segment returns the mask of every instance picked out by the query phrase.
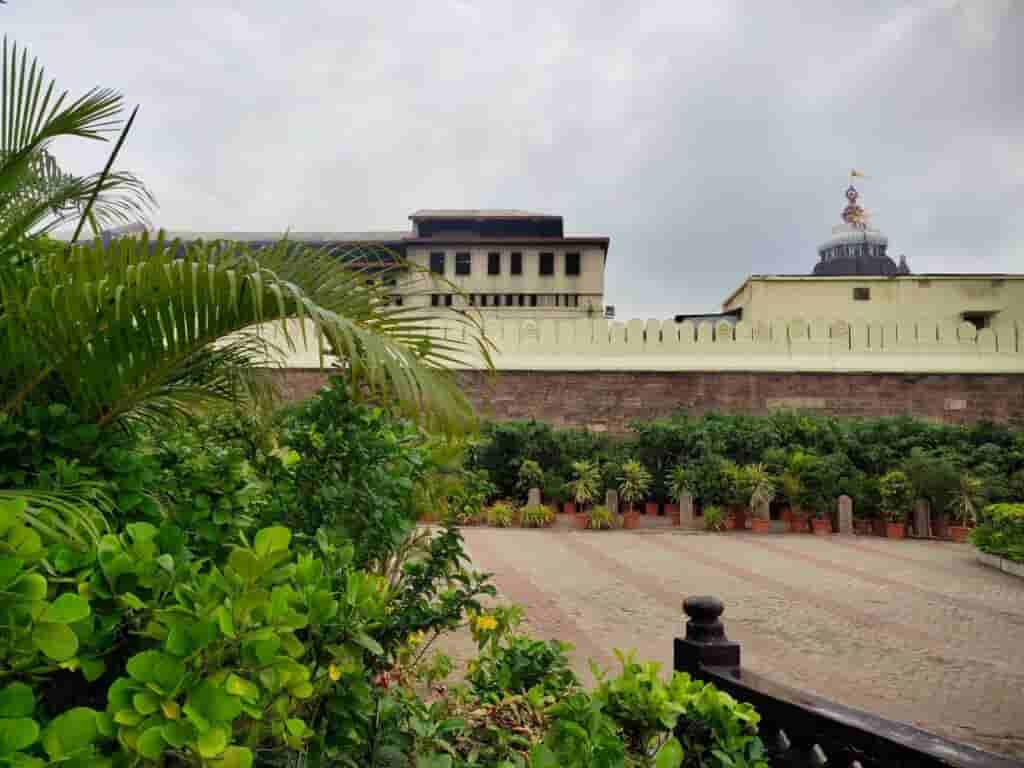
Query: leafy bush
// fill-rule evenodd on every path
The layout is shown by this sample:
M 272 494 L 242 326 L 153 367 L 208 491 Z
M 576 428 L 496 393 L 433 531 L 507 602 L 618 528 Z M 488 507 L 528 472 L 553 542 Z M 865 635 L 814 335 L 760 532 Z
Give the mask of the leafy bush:
M 531 488 L 540 488 L 544 485 L 545 474 L 540 465 L 535 461 L 527 459 L 522 462 L 517 473 L 517 488 L 524 494 L 528 493 Z
M 622 500 L 632 508 L 633 504 L 645 499 L 653 477 L 638 460 L 628 460 L 622 465 L 619 481 L 619 492 Z
M 599 494 L 601 480 L 599 467 L 591 461 L 581 460 L 572 463 L 574 479 L 567 484 L 575 502 L 582 506 L 593 502 Z
M 554 521 L 554 514 L 549 507 L 543 505 L 525 506 L 520 513 L 520 522 L 523 527 L 536 528 L 548 526 Z
M 605 530 L 612 529 L 615 525 L 615 520 L 609 509 L 602 504 L 591 509 L 587 521 L 587 527 L 594 530 Z
M 511 634 L 499 642 L 488 646 L 480 656 L 471 663 L 467 679 L 475 695 L 485 701 L 498 701 L 508 695 L 524 694 L 535 688 L 545 695 L 560 697 L 579 684 L 571 669 L 566 653 L 572 650 L 571 645 L 555 640 L 536 640 L 523 635 Z
M 897 522 L 902 521 L 905 515 L 910 509 L 913 503 L 914 495 L 913 487 L 910 481 L 904 473 L 898 470 L 894 470 L 885 474 L 880 480 L 880 493 L 884 512 L 890 521 Z
M 721 508 L 715 505 L 711 505 L 703 508 L 703 516 L 705 527 L 708 531 L 717 532 L 723 530 L 725 525 L 723 512 Z
M 510 527 L 514 524 L 517 512 L 516 508 L 511 502 L 499 501 L 492 505 L 486 512 L 486 518 L 488 525 L 504 528 Z
M 978 525 L 970 534 L 970 541 L 981 551 L 1018 562 L 1024 562 L 1024 502 L 1014 504 L 997 504 L 988 506 L 980 513 Z

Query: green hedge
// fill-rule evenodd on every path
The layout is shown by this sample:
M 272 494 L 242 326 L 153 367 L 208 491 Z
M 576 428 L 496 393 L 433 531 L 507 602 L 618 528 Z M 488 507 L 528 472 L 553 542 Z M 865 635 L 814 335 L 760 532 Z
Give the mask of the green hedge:
M 987 506 L 980 516 L 979 523 L 971 535 L 971 542 L 982 551 L 1018 562 L 1024 562 L 1024 503 L 1009 504 L 1005 503 Z

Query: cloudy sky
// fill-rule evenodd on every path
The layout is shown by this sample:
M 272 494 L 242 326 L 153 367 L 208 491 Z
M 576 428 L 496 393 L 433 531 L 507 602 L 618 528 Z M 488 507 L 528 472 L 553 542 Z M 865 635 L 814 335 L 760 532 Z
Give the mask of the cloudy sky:
M 142 175 L 160 202 L 154 221 L 167 228 L 209 230 L 357 230 L 406 227 L 408 214 L 420 207 L 517 207 L 563 214 L 568 232 L 610 235 L 606 298 L 623 316 L 662 317 L 681 311 L 711 311 L 748 273 L 809 272 L 818 244 L 838 221 L 850 167 L 866 172 L 862 201 L 890 240 L 891 254 L 905 253 L 914 271 L 1024 271 L 1024 0 L 784 2 L 780 0 L 493 2 L 240 1 L 233 4 L 8 0 L 0 9 L 0 28 L 39 57 L 60 85 L 76 93 L 94 85 L 115 87 L 142 110 L 119 164 Z M 73 171 L 96 170 L 104 154 L 74 143 L 55 147 Z

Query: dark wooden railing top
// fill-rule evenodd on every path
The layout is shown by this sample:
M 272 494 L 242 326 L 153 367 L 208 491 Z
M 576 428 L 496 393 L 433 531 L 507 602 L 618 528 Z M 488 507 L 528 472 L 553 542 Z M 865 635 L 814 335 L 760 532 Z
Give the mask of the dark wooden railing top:
M 685 638 L 675 640 L 674 667 L 697 678 L 707 680 L 736 698 L 753 704 L 761 716 L 760 735 L 769 751 L 772 765 L 797 766 L 833 766 L 844 768 L 1024 768 L 1024 763 L 982 751 L 961 743 L 953 742 L 909 725 L 893 721 L 779 684 L 740 667 L 740 644 L 728 640 L 720 618 L 724 610 L 723 602 L 713 597 L 689 597 L 683 603 L 688 619 Z

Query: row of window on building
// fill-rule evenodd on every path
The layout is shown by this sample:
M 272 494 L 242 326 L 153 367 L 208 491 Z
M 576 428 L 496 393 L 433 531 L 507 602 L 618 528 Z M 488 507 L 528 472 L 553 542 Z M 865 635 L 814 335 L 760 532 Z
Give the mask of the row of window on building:
M 431 306 L 437 307 L 442 306 L 450 307 L 454 305 L 476 307 L 559 307 L 574 308 L 579 307 L 579 295 L 573 294 L 468 294 L 464 295 L 446 294 L 431 294 Z
M 470 252 L 456 252 L 454 256 L 454 275 L 459 276 L 469 276 L 472 272 L 472 260 Z M 552 252 L 540 252 L 538 271 L 540 276 L 553 276 L 555 272 L 556 253 Z M 579 276 L 581 268 L 581 253 L 565 253 L 564 258 L 564 274 L 568 276 Z M 503 275 L 502 267 L 504 259 L 502 252 L 489 252 L 487 260 L 487 275 Z M 430 271 L 435 274 L 444 275 L 446 270 L 446 254 L 442 252 L 430 252 Z M 523 261 L 521 252 L 510 252 L 508 256 L 508 275 L 523 275 Z

